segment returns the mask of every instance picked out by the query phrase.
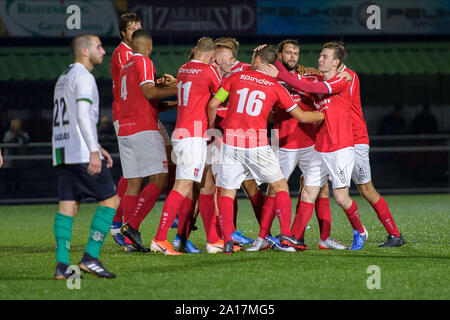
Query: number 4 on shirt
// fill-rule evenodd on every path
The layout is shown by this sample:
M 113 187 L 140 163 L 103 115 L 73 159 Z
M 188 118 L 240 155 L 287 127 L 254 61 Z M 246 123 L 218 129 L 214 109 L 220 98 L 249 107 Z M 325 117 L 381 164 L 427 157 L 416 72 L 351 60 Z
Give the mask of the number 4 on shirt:
M 128 76 L 124 75 L 121 82 L 121 98 L 124 100 L 126 100 L 127 96 L 126 79 L 126 77 Z

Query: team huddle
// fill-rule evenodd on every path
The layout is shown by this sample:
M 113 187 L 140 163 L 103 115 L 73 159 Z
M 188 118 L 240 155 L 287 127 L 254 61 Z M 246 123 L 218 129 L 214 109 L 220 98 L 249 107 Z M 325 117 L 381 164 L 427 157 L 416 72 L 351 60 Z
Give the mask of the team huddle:
M 99 97 L 95 80 L 90 71 L 101 62 L 105 53 L 97 36 L 84 35 L 74 38 L 71 46 L 76 60 L 60 77 L 55 87 L 53 133 L 53 164 L 57 172 L 59 204 L 54 226 L 57 265 L 54 279 L 68 279 L 74 271 L 70 267 L 69 257 L 72 223 L 83 197 L 88 196 L 98 199 L 99 205 L 92 221 L 90 234 L 84 255 L 79 264 L 80 269 L 100 277 L 115 278 L 114 274 L 106 270 L 98 258 L 108 230 L 124 251 L 159 252 L 169 255 L 202 252 L 188 239 L 199 213 L 206 235 L 206 252 L 231 254 L 237 250 L 254 251 L 272 249 L 288 252 L 308 250 L 304 237 L 305 229 L 315 209 L 320 229 L 319 249 L 362 250 L 369 234 L 361 221 L 356 203 L 348 194 L 352 179 L 362 195 L 372 206 L 388 234 L 387 240 L 379 247 L 394 247 L 403 245 L 404 241 L 395 224 L 387 204 L 375 189 L 371 181 L 368 134 L 361 107 L 358 75 L 344 65 L 347 54 L 345 45 L 338 41 L 324 43 L 319 57 L 318 68 L 299 66 L 300 43 L 290 39 L 283 41 L 274 49 L 269 45 L 261 45 L 254 49 L 251 64 L 237 61 L 239 42 L 231 37 L 212 38 L 204 37 L 198 40 L 186 63 L 180 67 L 176 76 L 165 74 L 157 79 L 155 66 L 150 58 L 154 46 L 150 34 L 141 28 L 140 19 L 134 14 L 121 15 L 119 26 L 122 41 L 112 55 L 111 74 L 113 82 L 113 121 L 117 136 L 123 175 L 116 189 L 108 168 L 113 164 L 110 154 L 99 145 L 95 127 L 99 113 Z M 331 237 L 331 218 L 328 180 L 336 201 L 345 213 L 353 231 L 353 245 L 349 249 Z M 243 235 L 236 227 L 237 208 L 236 191 L 242 187 L 251 203 L 259 228 L 258 238 L 254 240 Z M 158 228 L 148 247 L 144 245 L 138 229 L 164 190 L 167 194 Z M 292 205 L 287 182 L 297 165 L 301 170 L 302 176 L 295 216 L 292 222 Z M 170 139 L 159 117 L 158 113 L 177 108 L 176 126 Z M 271 228 L 276 215 L 279 221 L 281 234 L 272 237 Z M 177 234 L 173 242 L 168 242 L 168 230 L 176 224 Z M 269 138 L 268 121 L 273 122 L 273 133 Z M 260 189 L 261 184 L 267 184 L 266 193 Z

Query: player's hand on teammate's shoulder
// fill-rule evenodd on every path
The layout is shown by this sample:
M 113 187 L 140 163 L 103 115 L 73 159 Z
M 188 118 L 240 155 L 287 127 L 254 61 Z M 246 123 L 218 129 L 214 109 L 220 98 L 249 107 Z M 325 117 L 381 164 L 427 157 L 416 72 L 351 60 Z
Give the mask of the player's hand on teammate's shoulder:
M 352 81 L 352 77 L 347 71 L 343 71 L 343 72 L 338 73 L 338 77 L 343 78 L 347 78 L 345 79 L 349 82 Z
M 275 65 L 269 64 L 267 65 L 263 64 L 259 66 L 258 69 L 259 70 L 268 75 L 275 78 L 277 77 L 279 72 Z
M 88 173 L 92 175 L 97 174 L 98 174 L 101 172 L 102 164 L 100 156 L 100 154 L 97 150 L 96 152 L 91 152 L 90 155 L 88 169 Z
M 298 64 L 297 67 L 296 71 L 300 74 L 303 75 L 321 75 L 322 73 L 317 69 L 313 67 L 306 67 L 302 65 Z

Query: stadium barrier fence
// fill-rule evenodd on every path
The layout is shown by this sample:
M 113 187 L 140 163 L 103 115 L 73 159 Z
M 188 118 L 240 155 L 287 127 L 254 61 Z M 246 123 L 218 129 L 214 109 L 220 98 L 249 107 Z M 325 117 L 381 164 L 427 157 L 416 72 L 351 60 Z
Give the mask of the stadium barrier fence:
M 445 193 L 450 193 L 450 134 L 436 134 L 432 135 L 394 135 L 370 136 L 370 157 L 372 173 L 372 179 L 378 191 L 383 194 Z M 35 142 L 24 145 L 16 143 L 9 144 L 5 143 L 0 144 L 2 151 L 4 163 L 4 167 L 0 169 L 0 204 L 57 203 L 56 178 L 52 166 L 51 143 L 47 142 Z M 109 151 L 115 163 L 112 172 L 115 181 L 120 180 L 121 170 L 117 142 L 101 143 Z M 296 197 L 298 193 L 300 172 L 297 168 L 290 179 L 289 184 L 291 196 Z M 351 194 L 358 194 L 357 190 L 352 183 Z M 244 192 L 238 191 L 238 197 L 245 197 Z M 166 195 L 162 194 L 159 199 L 164 200 Z

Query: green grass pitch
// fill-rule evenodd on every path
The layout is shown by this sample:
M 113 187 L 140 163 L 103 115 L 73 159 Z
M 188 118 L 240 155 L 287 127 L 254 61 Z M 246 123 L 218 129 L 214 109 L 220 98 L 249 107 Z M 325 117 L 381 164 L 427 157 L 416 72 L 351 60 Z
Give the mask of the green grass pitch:
M 98 279 L 90 275 L 84 275 L 79 289 L 68 289 L 66 281 L 52 280 L 55 269 L 55 245 L 53 233 L 53 222 L 57 205 L 1 206 L 0 211 L 0 299 L 129 299 L 212 300 L 284 299 L 288 300 L 325 299 L 449 299 L 450 235 L 449 231 L 450 195 L 403 195 L 399 196 L 385 196 L 398 226 L 406 241 L 403 247 L 382 249 L 377 247 L 387 236 L 371 207 L 361 197 L 354 197 L 360 209 L 361 220 L 370 234 L 363 251 L 327 251 L 318 249 L 317 242 L 319 236 L 317 221 L 314 214 L 304 240 L 311 248 L 305 252 L 287 253 L 275 251 L 254 252 L 238 252 L 232 255 L 216 254 L 184 254 L 180 256 L 165 256 L 159 253 L 123 253 L 108 234 L 100 258 L 107 269 L 115 273 L 117 278 L 113 280 Z M 82 204 L 73 228 L 71 255 L 71 263 L 76 264 L 81 257 L 88 237 L 90 221 L 96 206 L 92 204 Z M 351 228 L 344 214 L 331 198 L 332 222 L 332 236 L 348 246 L 352 243 Z M 258 229 L 249 201 L 242 198 L 239 202 L 238 229 L 242 229 L 247 236 L 257 237 Z M 159 201 L 141 226 L 142 239 L 148 245 L 156 231 L 163 203 Z M 192 233 L 191 239 L 200 249 L 205 250 L 205 237 L 200 217 L 195 224 L 200 228 Z M 379 267 L 380 289 L 368 289 L 367 280 L 372 274 L 367 271 L 372 264 Z M 273 234 L 278 234 L 279 226 L 277 220 L 272 229 Z M 169 240 L 173 240 L 176 230 L 170 229 Z

